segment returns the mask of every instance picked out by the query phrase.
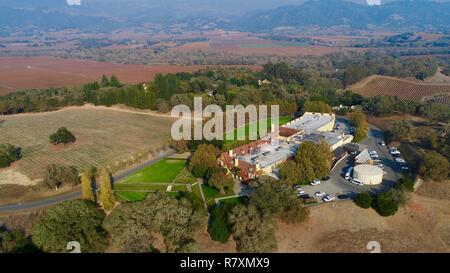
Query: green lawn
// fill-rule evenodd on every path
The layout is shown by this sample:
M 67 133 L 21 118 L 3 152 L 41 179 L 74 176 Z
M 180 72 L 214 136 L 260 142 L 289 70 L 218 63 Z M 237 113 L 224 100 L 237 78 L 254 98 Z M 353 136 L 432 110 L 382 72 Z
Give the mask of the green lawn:
M 179 174 L 186 166 L 186 160 L 172 159 L 166 159 L 147 167 L 142 170 L 135 173 L 122 180 L 119 184 L 126 183 L 172 183 Z
M 208 185 L 203 184 L 202 187 L 203 192 L 207 203 L 209 205 L 213 204 L 215 199 L 220 197 L 224 197 L 234 195 L 234 192 L 231 190 L 227 190 L 225 194 L 220 194 L 220 191 Z
M 231 132 L 226 133 L 225 136 L 225 140 L 229 140 L 229 138 L 236 139 L 237 139 L 237 134 L 239 133 L 243 133 L 246 135 L 244 136 L 249 136 L 250 132 L 250 126 L 251 124 L 255 124 L 256 122 L 252 122 L 254 123 L 249 123 L 247 124 L 243 127 L 238 128 Z M 263 119 L 265 120 L 260 120 L 257 122 L 257 126 L 258 128 L 265 123 L 267 124 L 267 131 L 270 132 L 271 128 L 271 119 Z M 292 116 L 282 116 L 284 117 L 279 117 L 279 121 L 280 125 L 284 125 L 292 120 Z
M 133 192 L 119 191 L 121 192 L 116 192 L 116 195 L 121 199 L 127 202 L 140 201 L 144 200 L 146 197 L 148 193 L 149 192 Z
M 114 185 L 114 189 L 117 191 L 124 191 L 137 190 L 148 191 L 161 190 L 166 191 L 168 185 L 161 184 L 163 185 L 148 183 L 118 183 Z

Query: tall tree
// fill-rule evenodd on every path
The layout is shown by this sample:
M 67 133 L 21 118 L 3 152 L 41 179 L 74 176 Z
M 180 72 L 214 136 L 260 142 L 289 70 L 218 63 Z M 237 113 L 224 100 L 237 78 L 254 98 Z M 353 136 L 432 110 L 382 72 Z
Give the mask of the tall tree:
M 111 211 L 114 207 L 115 203 L 115 199 L 114 194 L 112 188 L 112 183 L 110 175 L 106 170 L 102 170 L 101 172 L 100 179 L 100 184 L 101 182 L 100 189 L 100 200 L 103 207 L 105 211 Z
M 88 174 L 84 173 L 81 176 L 82 197 L 83 199 L 95 202 L 95 199 L 94 190 L 92 186 L 92 182 L 91 178 Z

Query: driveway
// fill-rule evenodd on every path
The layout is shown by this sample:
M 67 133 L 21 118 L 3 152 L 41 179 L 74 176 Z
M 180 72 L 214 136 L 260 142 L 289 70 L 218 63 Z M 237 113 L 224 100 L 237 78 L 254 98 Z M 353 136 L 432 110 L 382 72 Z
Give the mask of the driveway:
M 385 191 L 394 186 L 396 181 L 401 177 L 401 171 L 390 154 L 387 147 L 379 145 L 379 142 L 385 141 L 384 136 L 381 130 L 374 126 L 370 125 L 370 129 L 369 136 L 359 144 L 365 145 L 368 149 L 377 151 L 378 154 L 381 161 L 384 166 L 384 171 L 383 182 L 379 185 L 372 185 L 358 186 L 351 183 L 343 177 L 349 167 L 353 166 L 353 161 L 352 156 L 350 156 L 338 163 L 331 173 L 329 181 L 323 181 L 321 185 L 315 186 L 302 186 L 301 188 L 306 191 L 306 193 L 315 198 L 321 203 L 323 197 L 319 198 L 314 195 L 314 192 L 321 191 L 334 196 L 345 194 L 349 195 L 351 197 L 360 192 L 368 192 L 377 193 Z M 348 126 L 348 122 L 344 119 L 340 118 L 336 121 L 344 126 Z M 347 130 L 345 127 L 343 130 Z

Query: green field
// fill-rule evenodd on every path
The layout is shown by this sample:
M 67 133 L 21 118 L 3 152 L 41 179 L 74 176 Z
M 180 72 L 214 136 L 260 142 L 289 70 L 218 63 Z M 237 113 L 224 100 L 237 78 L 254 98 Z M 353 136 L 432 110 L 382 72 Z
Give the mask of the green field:
M 258 120 L 260 121 L 256 122 L 249 123 L 242 127 L 236 129 L 225 134 L 225 140 L 229 140 L 230 139 L 231 141 L 238 138 L 237 137 L 238 133 L 242 133 L 246 135 L 244 136 L 249 136 L 250 132 L 250 125 L 255 125 L 253 124 L 257 123 L 257 128 L 265 124 L 267 125 L 267 131 L 270 132 L 271 126 L 271 119 L 265 119 L 263 120 Z M 283 117 L 279 117 L 279 125 L 283 125 L 291 121 L 293 117 L 289 116 L 281 116 Z
M 186 160 L 174 159 L 165 159 L 148 167 L 147 167 L 142 170 L 137 172 L 132 175 L 121 181 L 120 180 L 120 184 L 125 183 L 172 183 L 183 170 L 186 166 Z

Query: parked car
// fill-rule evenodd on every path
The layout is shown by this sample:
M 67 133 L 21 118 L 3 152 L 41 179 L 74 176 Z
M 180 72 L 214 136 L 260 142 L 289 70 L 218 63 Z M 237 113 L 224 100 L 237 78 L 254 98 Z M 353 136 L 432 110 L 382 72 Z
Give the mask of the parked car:
M 320 197 L 324 196 L 327 194 L 324 192 L 319 191 L 315 193 L 315 196 Z
M 357 179 L 351 179 L 350 182 L 356 185 L 360 186 L 364 186 L 364 183 L 361 181 Z
M 335 197 L 331 195 L 328 195 L 324 197 L 323 200 L 325 202 L 331 202 L 335 200 L 336 199 Z
M 299 198 L 304 199 L 309 199 L 312 197 L 310 195 L 306 194 L 302 195 L 300 195 Z
M 353 172 L 353 167 L 350 167 L 347 171 L 345 175 L 345 179 L 348 180 L 351 178 L 352 170 Z
M 316 186 L 321 184 L 321 181 L 317 179 L 315 179 L 309 184 L 312 186 Z
M 301 189 L 300 189 L 298 191 L 298 195 L 303 195 L 307 193 L 303 190 Z
M 349 195 L 344 194 L 340 195 L 338 195 L 337 198 L 339 200 L 347 200 L 351 198 L 348 196 Z
M 292 186 L 294 187 L 293 188 L 297 190 L 300 189 L 300 185 L 296 184 Z
M 382 146 L 386 146 L 385 142 L 383 141 L 382 141 L 378 143 L 380 144 L 378 145 Z
M 407 166 L 401 166 L 401 170 L 407 171 L 408 169 L 409 171 L 409 167 Z
M 406 163 L 406 161 L 402 158 L 395 158 L 396 163 L 402 164 L 400 163 Z
M 381 168 L 379 169 L 384 169 L 384 165 L 382 164 L 377 164 L 374 166 Z

